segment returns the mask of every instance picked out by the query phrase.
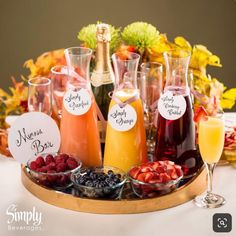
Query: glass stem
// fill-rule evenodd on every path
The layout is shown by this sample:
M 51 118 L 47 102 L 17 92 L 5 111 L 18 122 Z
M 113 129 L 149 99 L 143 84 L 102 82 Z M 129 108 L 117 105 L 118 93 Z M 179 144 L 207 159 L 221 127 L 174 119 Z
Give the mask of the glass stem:
M 207 195 L 211 195 L 212 194 L 212 190 L 213 176 L 214 169 L 216 165 L 216 163 L 210 164 L 209 164 L 205 162 L 205 164 L 207 168 L 208 182 Z
M 152 124 L 153 126 L 152 122 L 153 116 L 152 118 L 152 114 L 149 110 L 148 115 L 148 140 L 152 141 L 151 140 L 153 139 L 152 134 Z

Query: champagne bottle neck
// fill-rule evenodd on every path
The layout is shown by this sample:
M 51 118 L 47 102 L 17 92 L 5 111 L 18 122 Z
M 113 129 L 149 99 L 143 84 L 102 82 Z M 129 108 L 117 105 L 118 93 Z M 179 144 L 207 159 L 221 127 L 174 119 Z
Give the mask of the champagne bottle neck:
M 110 56 L 110 48 L 109 50 L 110 45 L 109 41 L 97 41 L 96 58 L 96 63 L 95 68 L 92 74 L 91 78 L 91 82 L 94 87 L 97 87 L 103 84 L 109 84 L 113 83 L 114 85 L 115 78 L 113 70 L 111 65 Z
M 110 48 L 110 43 L 108 42 L 97 42 L 96 58 L 96 62 L 95 71 L 97 73 L 106 73 L 111 71 L 112 69 L 112 68 L 110 60 L 110 51 L 109 46 Z

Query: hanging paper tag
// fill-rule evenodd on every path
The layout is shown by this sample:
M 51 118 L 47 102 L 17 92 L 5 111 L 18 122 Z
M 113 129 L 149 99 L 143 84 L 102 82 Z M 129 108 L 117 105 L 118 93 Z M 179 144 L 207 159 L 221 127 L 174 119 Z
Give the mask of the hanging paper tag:
M 91 106 L 91 97 L 89 93 L 86 89 L 82 88 L 80 90 L 76 91 L 71 90 L 67 91 L 65 95 L 64 94 L 63 102 L 64 106 L 68 112 L 74 115 L 82 115 L 86 113 L 87 113 Z
M 162 94 L 158 102 L 158 110 L 162 117 L 163 117 L 168 120 L 174 120 L 178 119 L 183 116 L 186 110 L 186 103 L 185 99 L 183 95 L 176 95 L 174 96 L 172 92 L 169 91 L 163 94 Z
M 137 114 L 135 110 L 132 106 L 128 104 L 121 108 L 118 104 L 115 104 L 110 110 L 108 116 L 108 121 L 112 128 L 118 131 L 127 131 L 133 128 L 137 120 Z
M 17 119 L 11 127 L 9 131 L 8 140 L 9 148 L 11 153 L 16 160 L 25 165 L 29 159 L 44 153 L 54 153 L 59 151 L 60 145 L 60 133 L 58 127 L 53 119 L 49 116 L 43 113 L 39 112 L 31 112 L 20 115 Z

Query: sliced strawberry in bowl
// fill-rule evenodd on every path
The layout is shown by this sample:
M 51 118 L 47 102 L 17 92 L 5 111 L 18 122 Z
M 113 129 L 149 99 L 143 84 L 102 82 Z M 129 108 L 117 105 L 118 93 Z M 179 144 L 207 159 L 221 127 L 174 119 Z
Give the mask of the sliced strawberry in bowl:
M 174 169 L 174 170 L 170 175 L 171 179 L 174 180 L 178 178 L 179 177 L 176 172 L 176 169 Z
M 166 183 L 170 181 L 171 179 L 170 175 L 169 175 L 166 173 L 162 173 L 160 174 L 160 178 L 162 182 L 162 183 Z
M 146 172 L 148 173 L 144 173 L 146 174 L 145 177 L 144 182 L 149 183 L 150 180 L 154 177 L 154 173 L 152 172 Z
M 146 173 L 152 171 L 153 170 L 152 167 L 148 166 L 141 166 L 141 171 L 142 173 Z
M 175 164 L 176 175 L 177 173 L 178 177 L 181 177 L 183 174 L 181 167 L 182 166 L 176 165 Z
M 138 176 L 141 170 L 141 167 L 135 167 L 131 169 L 129 173 L 132 178 L 137 179 Z
M 147 173 L 140 173 L 137 178 L 137 180 L 141 182 L 145 182 L 146 174 Z
M 156 172 L 160 174 L 161 173 L 165 173 L 165 167 L 163 166 L 159 166 L 156 168 Z
M 141 198 L 151 197 L 163 195 L 168 193 L 176 189 L 180 181 L 183 176 L 183 172 L 180 166 L 171 161 L 166 160 L 164 161 L 158 161 L 140 165 L 140 166 L 132 168 L 129 172 L 130 179 L 130 183 L 134 193 Z
M 161 183 L 160 175 L 159 174 L 154 172 L 153 175 L 153 177 L 147 182 L 152 184 L 155 183 Z
M 166 169 L 166 173 L 169 175 L 171 175 L 174 171 L 175 173 L 175 169 L 174 165 L 170 165 L 168 164 Z
M 160 166 L 159 162 L 153 162 L 149 164 L 154 171 L 156 171 L 159 166 L 160 168 Z

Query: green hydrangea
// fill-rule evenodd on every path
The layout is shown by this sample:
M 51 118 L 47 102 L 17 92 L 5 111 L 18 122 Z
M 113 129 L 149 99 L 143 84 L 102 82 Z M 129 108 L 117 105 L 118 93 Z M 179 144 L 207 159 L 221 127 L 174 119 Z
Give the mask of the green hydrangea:
M 94 49 L 96 48 L 96 24 L 89 24 L 89 25 L 84 27 L 80 30 L 78 34 L 78 38 L 85 46 L 89 48 Z M 115 50 L 119 45 L 121 41 L 120 34 L 120 28 L 116 28 L 109 24 L 111 36 L 110 48 L 111 52 L 114 52 Z M 99 22 L 97 23 L 101 23 L 103 22 Z
M 135 22 L 125 27 L 121 35 L 122 35 L 122 39 L 126 44 L 134 46 L 137 49 L 142 53 L 146 49 L 148 50 L 158 43 L 158 41 L 159 31 L 153 25 L 143 22 Z

